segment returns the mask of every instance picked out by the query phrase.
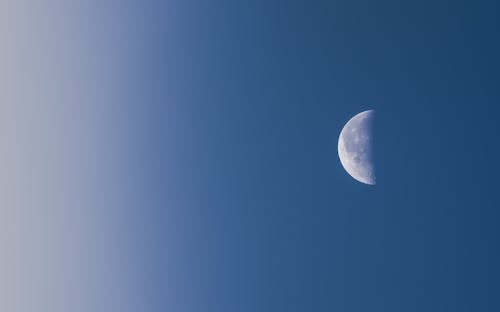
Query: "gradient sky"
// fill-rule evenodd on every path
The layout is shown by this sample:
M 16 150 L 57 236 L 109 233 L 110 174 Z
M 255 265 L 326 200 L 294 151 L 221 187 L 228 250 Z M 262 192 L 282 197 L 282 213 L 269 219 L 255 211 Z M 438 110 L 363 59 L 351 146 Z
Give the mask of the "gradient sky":
M 499 90 L 500 76 L 499 5 L 485 1 L 244 1 L 212 0 L 122 1 L 119 6 L 113 1 L 11 0 L 0 2 L 0 186 L 0 310 L 7 312 L 170 311 L 175 312 L 336 311 L 343 312 L 500 311 L 500 200 L 497 193 L 500 155 Z M 376 109 L 375 125 L 377 186 L 366 186 L 346 174 L 337 158 L 337 138 L 346 120 L 366 109 Z

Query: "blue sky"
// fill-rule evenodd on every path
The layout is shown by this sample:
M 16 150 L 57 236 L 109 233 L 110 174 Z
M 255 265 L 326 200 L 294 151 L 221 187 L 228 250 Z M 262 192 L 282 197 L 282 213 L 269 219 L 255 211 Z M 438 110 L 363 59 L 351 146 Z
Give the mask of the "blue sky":
M 0 309 L 10 312 L 25 311 L 242 311 L 499 311 L 499 201 L 496 191 L 499 172 L 498 113 L 499 53 L 497 5 L 489 2 L 425 1 L 204 1 L 125 1 L 119 8 L 108 1 L 78 3 L 53 0 L 41 7 L 33 1 L 9 1 L 0 14 L 2 42 L 1 79 L 6 91 L 0 96 L 2 196 L 2 273 Z M 366 109 L 377 110 L 375 126 L 377 185 L 371 187 L 354 181 L 343 169 L 337 157 L 337 138 L 346 120 Z

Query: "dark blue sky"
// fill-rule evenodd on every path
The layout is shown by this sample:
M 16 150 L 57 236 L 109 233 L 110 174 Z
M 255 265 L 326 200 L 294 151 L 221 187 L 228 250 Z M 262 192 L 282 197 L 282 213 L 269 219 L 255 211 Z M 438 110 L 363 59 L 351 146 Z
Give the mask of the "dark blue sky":
M 150 45 L 143 50 L 141 81 L 136 95 L 143 98 L 147 127 L 137 139 L 137 153 L 149 199 L 136 217 L 145 229 L 136 259 L 148 269 L 141 273 L 148 299 L 144 311 L 158 311 L 174 302 L 178 311 L 339 311 L 346 312 L 496 311 L 500 311 L 500 241 L 498 185 L 499 136 L 499 6 L 485 1 L 211 1 L 181 1 L 172 13 L 152 9 Z M 346 174 L 339 162 L 336 149 L 339 132 L 349 118 L 365 109 L 376 109 L 376 136 L 377 186 L 371 187 L 357 182 Z M 176 118 L 167 117 L 165 104 L 175 98 Z M 176 23 L 169 23 L 167 16 L 175 16 Z

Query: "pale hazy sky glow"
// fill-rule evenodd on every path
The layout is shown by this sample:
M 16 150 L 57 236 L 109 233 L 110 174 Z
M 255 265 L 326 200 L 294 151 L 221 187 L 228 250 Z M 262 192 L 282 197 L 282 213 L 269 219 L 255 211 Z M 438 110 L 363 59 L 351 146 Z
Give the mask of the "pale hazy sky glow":
M 133 137 L 141 136 L 140 116 L 136 114 L 131 127 L 128 121 L 135 103 L 129 99 L 129 87 L 137 73 L 137 51 L 146 47 L 147 39 L 139 40 L 145 30 L 140 12 L 133 11 L 133 6 L 126 3 L 114 14 L 114 5 L 101 1 L 80 3 L 76 1 L 4 1 L 0 4 L 1 72 L 0 116 L 1 220 L 1 291 L 0 310 L 8 312 L 109 311 L 139 311 L 143 305 L 141 291 L 133 288 L 134 283 L 141 284 L 132 250 L 135 224 L 129 220 L 130 214 L 140 203 L 131 189 L 141 190 L 131 179 L 138 174 L 132 169 L 138 160 L 125 153 L 139 141 Z

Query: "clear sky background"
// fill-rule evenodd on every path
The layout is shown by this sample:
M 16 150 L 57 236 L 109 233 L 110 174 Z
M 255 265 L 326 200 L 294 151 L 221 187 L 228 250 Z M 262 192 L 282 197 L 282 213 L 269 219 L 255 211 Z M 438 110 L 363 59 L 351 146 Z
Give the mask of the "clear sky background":
M 0 131 L 0 309 L 7 312 L 128 311 L 216 312 L 235 311 L 336 311 L 343 312 L 500 311 L 500 201 L 497 195 L 500 157 L 499 90 L 500 77 L 499 6 L 492 1 L 239 1 L 219 0 L 121 1 L 40 1 L 5 1 L 0 4 Z M 336 152 L 338 135 L 349 118 L 366 109 L 376 109 L 375 125 L 377 186 L 364 185 L 351 178 L 341 166 Z

